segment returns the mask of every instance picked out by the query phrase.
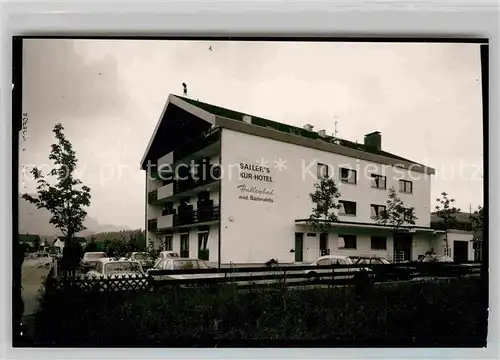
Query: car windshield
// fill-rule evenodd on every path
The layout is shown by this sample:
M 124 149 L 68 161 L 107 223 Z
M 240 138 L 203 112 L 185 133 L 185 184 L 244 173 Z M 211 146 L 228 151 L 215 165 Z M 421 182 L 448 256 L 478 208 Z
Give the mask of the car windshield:
M 147 258 L 146 254 L 144 253 L 136 253 L 135 255 L 135 259 L 140 260 L 146 260 Z
M 386 260 L 388 259 L 380 258 L 381 263 L 384 264 L 390 264 L 390 261 Z
M 131 262 L 112 262 L 105 265 L 105 271 L 106 273 L 115 272 L 119 272 L 123 271 L 128 272 L 139 272 L 140 270 L 138 264 Z
M 89 259 L 97 259 L 104 258 L 107 256 L 103 253 L 86 253 L 85 255 L 84 253 L 84 258 Z
M 353 263 L 351 259 L 350 258 L 346 258 L 344 259 L 339 259 L 338 262 L 339 264 L 348 265 L 352 265 Z

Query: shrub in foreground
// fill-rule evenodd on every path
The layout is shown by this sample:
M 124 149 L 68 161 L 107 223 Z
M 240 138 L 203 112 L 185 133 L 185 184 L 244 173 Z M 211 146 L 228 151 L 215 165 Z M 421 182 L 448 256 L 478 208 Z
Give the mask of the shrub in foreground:
M 362 298 L 350 287 L 336 287 L 317 289 L 255 289 L 242 292 L 231 286 L 213 290 L 200 289 L 178 289 L 169 291 L 129 294 L 99 294 L 80 296 L 57 296 L 46 293 L 41 303 L 42 309 L 36 318 L 36 341 L 42 344 L 51 343 L 73 345 L 173 345 L 181 343 L 196 346 L 206 341 L 213 345 L 244 340 L 276 340 L 299 344 L 305 340 L 322 340 L 330 346 L 358 343 L 368 340 L 379 341 L 390 340 L 397 345 L 397 340 L 431 344 L 460 344 L 464 346 L 474 340 L 485 340 L 486 312 L 479 287 L 479 280 L 472 278 L 459 278 L 437 283 L 407 283 L 394 286 L 376 287 Z

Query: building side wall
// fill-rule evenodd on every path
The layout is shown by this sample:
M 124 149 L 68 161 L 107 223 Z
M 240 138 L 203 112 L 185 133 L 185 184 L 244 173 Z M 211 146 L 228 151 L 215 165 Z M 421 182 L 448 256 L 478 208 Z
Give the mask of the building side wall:
M 309 194 L 313 191 L 316 178 L 318 162 L 330 165 L 330 174 L 338 184 L 342 200 L 357 202 L 357 216 L 339 216 L 339 220 L 366 223 L 376 223 L 371 218 L 370 204 L 384 205 L 387 199 L 390 187 L 395 185 L 398 190 L 398 179 L 413 180 L 413 195 L 397 193 L 407 207 L 414 207 L 417 218 L 416 225 L 426 227 L 430 225 L 430 176 L 424 174 L 380 164 L 369 163 L 365 161 L 323 151 L 223 129 L 222 133 L 221 164 L 223 169 L 221 211 L 222 262 L 250 263 L 267 261 L 272 257 L 282 262 L 294 262 L 294 253 L 289 251 L 295 247 L 296 219 L 305 219 L 309 217 L 313 206 Z M 346 167 L 357 171 L 357 185 L 343 184 L 339 181 L 339 167 Z M 375 173 L 387 176 L 387 189 L 383 190 L 371 188 L 370 173 Z M 269 169 L 248 170 L 248 166 L 262 164 L 262 159 Z M 261 191 L 260 195 L 242 190 L 242 186 L 247 189 Z
M 461 231 L 457 230 L 450 230 L 448 233 L 449 255 L 453 258 L 454 256 L 454 241 L 464 241 L 468 242 L 468 246 L 467 251 L 468 261 L 474 261 L 474 256 L 473 241 L 472 243 L 473 236 L 472 232 Z M 437 254 L 445 254 L 445 250 L 446 246 L 444 234 L 439 234 L 441 235 L 437 236 L 434 242 L 434 252 Z

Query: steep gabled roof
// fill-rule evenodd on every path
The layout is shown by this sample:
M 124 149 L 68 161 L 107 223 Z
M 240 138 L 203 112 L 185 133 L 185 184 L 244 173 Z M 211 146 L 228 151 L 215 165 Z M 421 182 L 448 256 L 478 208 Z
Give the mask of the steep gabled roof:
M 140 166 L 144 169 L 146 165 L 146 161 L 152 157 L 153 159 L 157 158 L 161 155 L 165 155 L 164 152 L 174 148 L 178 145 L 176 141 L 179 137 L 178 132 L 185 131 L 192 134 L 199 132 L 214 124 L 215 120 L 214 115 L 199 107 L 193 105 L 185 101 L 180 97 L 170 94 L 154 129 L 152 135 L 142 158 Z M 171 115 L 168 123 L 166 120 L 169 114 Z M 178 116 L 182 112 L 182 116 Z

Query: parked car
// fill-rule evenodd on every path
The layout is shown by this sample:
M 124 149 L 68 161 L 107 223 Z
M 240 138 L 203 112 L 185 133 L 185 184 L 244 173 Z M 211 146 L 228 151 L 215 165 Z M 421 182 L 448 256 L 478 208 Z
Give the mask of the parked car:
M 371 268 L 374 273 L 375 278 L 379 280 L 403 280 L 411 278 L 413 274 L 416 274 L 416 268 L 408 264 L 393 264 L 387 259 L 382 257 L 374 256 L 349 256 L 355 265 L 373 265 Z
M 84 273 L 88 271 L 93 269 L 99 260 L 102 259 L 107 258 L 106 253 L 102 252 L 86 252 L 83 257 L 81 263 L 81 269 Z
M 444 255 L 426 255 L 417 262 L 422 264 L 419 267 L 419 272 L 421 276 L 447 276 L 464 275 L 472 273 L 474 270 L 474 264 L 464 264 L 456 263 L 450 256 Z
M 146 270 L 153 267 L 154 263 L 154 261 L 149 254 L 150 253 L 144 252 L 133 252 L 126 258 L 131 261 L 136 261 L 140 263 L 143 270 Z
M 163 259 L 159 259 L 152 268 L 147 270 L 147 274 L 153 277 L 154 280 L 176 280 L 199 279 L 215 278 L 222 275 L 218 273 L 203 273 L 181 274 L 155 275 L 155 272 L 159 270 L 170 270 L 193 269 L 211 269 L 210 265 L 204 260 L 189 258 L 165 258 Z
M 355 267 L 353 261 L 349 257 L 340 255 L 326 255 L 320 257 L 310 264 L 311 269 L 305 270 L 306 277 L 310 280 L 317 280 L 323 278 L 327 278 L 332 276 L 332 270 L 330 269 L 315 269 L 314 267 L 330 265 L 351 265 L 350 267 L 340 268 L 335 268 L 333 271 L 339 274 L 334 277 L 335 280 L 345 279 L 349 279 L 353 278 L 355 274 L 359 273 L 360 271 L 364 271 L 371 274 L 372 272 L 370 268 L 364 267 Z
M 131 278 L 144 277 L 144 272 L 139 262 L 135 261 L 123 260 L 115 260 L 111 258 L 101 258 L 95 261 L 95 267 L 85 275 L 90 278 L 109 278 L 113 279 L 118 278 Z

